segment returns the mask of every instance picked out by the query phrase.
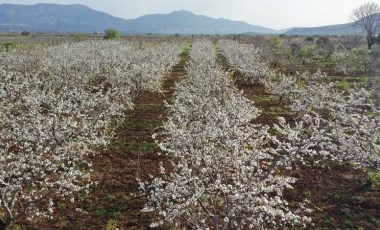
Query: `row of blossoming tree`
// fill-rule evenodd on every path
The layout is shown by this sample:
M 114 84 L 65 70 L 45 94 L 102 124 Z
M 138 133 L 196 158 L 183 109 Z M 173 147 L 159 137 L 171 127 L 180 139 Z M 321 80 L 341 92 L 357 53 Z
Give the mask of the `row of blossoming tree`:
M 293 144 L 311 140 L 315 143 L 313 147 L 319 150 L 313 153 L 334 160 L 345 161 L 350 161 L 358 167 L 368 168 L 376 171 L 380 169 L 380 115 L 379 104 L 376 100 L 377 89 L 367 89 L 356 86 L 346 90 L 342 90 L 337 87 L 337 82 L 330 82 L 326 75 L 318 70 L 315 74 L 302 73 L 304 74 L 289 75 L 277 74 L 273 71 L 267 71 L 256 80 L 264 84 L 271 93 L 279 98 L 279 103 L 285 100 L 292 111 L 294 112 L 296 120 L 302 119 L 305 115 L 309 116 L 318 121 L 317 132 L 309 127 L 304 127 L 295 133 L 293 133 L 291 138 L 298 137 Z M 248 68 L 251 64 L 244 63 L 260 62 L 260 57 L 259 50 L 253 46 L 232 41 L 220 41 L 219 46 L 231 65 L 239 67 L 238 71 L 241 71 L 247 79 L 254 72 L 261 73 L 258 71 L 254 71 L 255 67 Z M 239 61 L 239 54 L 242 54 L 251 49 L 251 53 L 255 54 L 253 58 Z M 291 127 L 284 124 L 284 120 L 280 118 L 281 130 L 289 129 Z M 235 50 L 234 54 L 231 50 Z M 257 69 L 261 65 L 257 65 Z
M 143 211 L 155 212 L 161 217 L 150 226 L 154 227 L 168 223 L 180 226 L 186 225 L 193 229 L 244 229 L 287 228 L 291 226 L 306 226 L 311 220 L 306 216 L 310 209 L 306 208 L 304 203 L 300 203 L 298 208 L 290 210 L 282 195 L 285 188 L 290 188 L 296 179 L 286 176 L 286 172 L 304 161 L 305 157 L 314 158 L 316 162 L 325 159 L 350 162 L 373 173 L 378 173 L 380 164 L 380 124 L 379 109 L 374 100 L 374 91 L 357 88 L 346 91 L 339 90 L 334 82 L 328 82 L 325 75 L 319 72 L 294 76 L 278 75 L 271 71 L 260 57 L 260 50 L 252 46 L 229 41 L 218 42 L 218 47 L 227 59 L 233 71 L 239 71 L 248 82 L 262 82 L 268 90 L 279 97 L 279 103 L 285 102 L 294 113 L 294 120 L 291 124 L 279 116 L 278 122 L 271 127 L 258 125 L 253 122 L 261 112 L 235 88 L 231 79 L 231 73 L 223 71 L 217 64 L 215 48 L 211 42 L 203 41 L 194 44 L 190 54 L 192 61 L 188 63 L 187 78 L 176 86 L 175 100 L 169 106 L 171 113 L 164 127 L 164 132 L 154 135 L 162 151 L 171 159 L 170 171 L 161 165 L 161 176 L 155 178 L 149 183 L 140 183 L 142 190 L 149 194 L 150 199 Z
M 90 183 L 91 162 L 86 161 L 87 154 L 94 153 L 94 147 L 106 146 L 113 134 L 112 123 L 117 122 L 125 109 L 133 109 L 132 99 L 145 90 L 160 90 L 160 82 L 164 72 L 176 63 L 181 49 L 180 44 L 169 44 L 147 45 L 135 43 L 111 42 L 89 42 L 66 44 L 44 48 L 36 48 L 31 51 L 0 53 L 0 206 L 0 229 L 7 228 L 16 220 L 25 215 L 29 217 L 43 216 L 49 217 L 54 208 L 53 200 L 56 196 L 69 197 L 75 192 L 86 188 Z
M 261 113 L 258 109 L 235 88 L 229 73 L 224 71 L 216 62 L 216 50 L 212 43 L 207 41 L 194 43 L 190 55 L 192 60 L 188 65 L 186 78 L 176 86 L 175 100 L 169 107 L 171 112 L 168 120 L 164 125 L 164 131 L 155 135 L 156 140 L 164 153 L 168 155 L 171 160 L 170 170 L 166 170 L 164 166 L 161 166 L 161 176 L 153 179 L 151 183 L 141 183 L 142 189 L 150 195 L 150 201 L 143 211 L 156 211 L 161 218 L 152 224 L 152 227 L 162 225 L 166 222 L 181 226 L 186 225 L 192 229 L 246 229 L 283 228 L 287 226 L 296 225 L 302 226 L 310 221 L 305 215 L 306 210 L 302 203 L 296 210 L 289 210 L 287 203 L 282 196 L 285 188 L 290 188 L 295 179 L 279 173 L 281 168 L 288 167 L 298 154 L 303 151 L 304 146 L 288 148 L 283 150 L 288 145 L 278 139 L 268 131 L 270 127 L 250 123 Z M 305 116 L 303 123 L 313 123 L 313 118 Z

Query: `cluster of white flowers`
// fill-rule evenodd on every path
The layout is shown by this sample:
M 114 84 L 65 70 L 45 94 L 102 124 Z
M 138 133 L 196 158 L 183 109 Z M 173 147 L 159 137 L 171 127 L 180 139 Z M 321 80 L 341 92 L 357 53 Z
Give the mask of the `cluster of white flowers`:
M 357 73 L 364 72 L 366 71 L 366 66 L 369 67 L 368 65 L 371 61 L 367 49 L 363 49 L 357 48 L 355 49 L 349 50 L 339 49 L 335 51 L 331 54 L 331 61 L 333 61 L 334 65 L 334 70 L 339 73 L 346 75 L 350 75 L 353 74 L 357 75 Z
M 293 138 L 314 143 L 313 147 L 319 151 L 312 151 L 312 152 L 334 160 L 343 161 L 350 161 L 354 163 L 359 167 L 368 167 L 376 170 L 380 170 L 380 145 L 379 141 L 380 133 L 380 111 L 376 103 L 375 91 L 355 87 L 343 91 L 338 88 L 336 82 L 328 82 L 325 75 L 319 71 L 314 74 L 304 74 L 297 76 L 289 76 L 281 75 L 281 79 L 277 81 L 267 81 L 268 88 L 274 93 L 283 92 L 288 92 L 280 95 L 288 98 L 290 102 L 290 107 L 295 113 L 297 119 L 308 116 L 316 121 L 314 126 L 307 125 L 300 128 L 300 132 L 294 134 Z M 291 127 L 286 127 L 282 125 L 283 129 L 289 131 Z M 288 81 L 291 84 L 281 84 Z
M 239 71 L 244 75 L 245 79 L 252 82 L 257 81 L 264 77 L 268 75 L 270 71 L 269 65 L 260 55 L 261 49 L 257 48 L 250 44 L 242 44 L 236 41 L 230 40 L 222 40 L 218 42 L 218 46 L 223 54 L 227 59 L 229 63 L 235 70 Z
M 296 88 L 298 83 L 299 82 L 297 78 L 293 77 L 293 78 L 285 76 L 286 75 L 280 74 L 276 76 L 268 76 L 264 78 L 260 79 L 260 82 L 264 83 L 265 87 L 274 95 L 278 97 L 279 101 L 279 105 L 280 104 L 282 103 L 284 99 L 289 99 L 294 92 L 292 89 Z
M 1 44 L 8 43 L 12 43 L 16 44 L 16 46 L 22 45 L 31 46 L 39 46 L 43 44 L 43 46 L 50 45 L 59 45 L 65 43 L 75 43 L 79 42 L 80 39 L 76 38 L 73 36 L 57 36 L 53 35 L 48 37 L 45 33 L 43 36 L 3 36 L 0 38 L 0 42 Z M 6 51 L 5 49 L 3 50 L 0 49 L 0 51 Z M 90 38 L 92 39 L 96 39 L 95 36 L 94 38 Z
M 150 202 L 145 206 L 144 211 L 156 211 L 162 218 L 151 226 L 156 227 L 166 222 L 179 225 L 187 225 L 193 229 L 245 229 L 284 228 L 289 225 L 302 225 L 310 221 L 300 210 L 291 212 L 287 207 L 287 203 L 282 197 L 283 189 L 290 188 L 295 178 L 283 176 L 278 173 L 280 166 L 287 165 L 291 154 L 283 155 L 282 149 L 277 149 L 270 146 L 281 142 L 267 132 L 270 127 L 252 124 L 251 121 L 259 115 L 258 109 L 235 88 L 229 74 L 216 65 L 216 52 L 211 42 L 203 41 L 194 42 L 190 55 L 192 59 L 187 69 L 188 76 L 176 86 L 175 98 L 172 105 L 168 105 L 171 111 L 168 121 L 164 124 L 164 132 L 154 135 L 160 147 L 172 160 L 171 172 L 166 173 L 164 169 L 160 178 L 155 178 L 147 187 L 144 183 L 140 184 L 142 189 L 150 194 Z
M 376 90 L 370 90 L 354 87 L 343 91 L 338 89 L 336 82 L 329 82 L 325 74 L 318 71 L 314 74 L 296 74 L 295 76 L 277 75 L 267 72 L 266 77 L 258 79 L 274 94 L 278 96 L 280 104 L 285 98 L 289 103 L 290 108 L 295 112 L 296 122 L 292 126 L 286 123 L 284 119 L 280 118 L 278 124 L 274 127 L 283 134 L 282 141 L 277 143 L 285 152 L 302 159 L 302 154 L 317 155 L 340 161 L 351 161 L 359 167 L 368 167 L 376 170 L 380 169 L 380 110 L 376 98 Z M 249 64 L 257 63 L 257 69 L 261 68 L 262 72 L 266 72 L 265 66 L 260 62 L 258 53 L 255 58 L 246 54 L 249 47 L 230 41 L 223 41 L 219 44 L 228 60 L 236 66 L 244 66 L 243 61 Z M 334 54 L 338 62 L 346 59 L 347 53 L 342 52 Z M 243 74 L 250 75 L 252 71 L 240 68 Z M 238 58 L 244 56 L 240 61 L 232 61 L 231 56 Z M 245 47 L 245 49 L 233 48 L 234 47 Z
M 334 52 L 333 52 L 331 56 L 331 58 L 336 64 L 335 70 L 339 72 L 346 74 L 349 72 L 348 70 L 350 66 L 346 65 L 347 59 L 348 59 L 350 54 L 349 51 L 345 50 L 338 50 Z
M 94 146 L 107 144 L 113 133 L 111 124 L 116 116 L 121 116 L 124 110 L 132 108 L 132 98 L 142 90 L 159 90 L 162 74 L 177 62 L 181 47 L 176 44 L 161 44 L 156 46 L 111 42 L 83 42 L 75 44 L 54 46 L 25 53 L 2 53 L 0 59 L 0 176 L 0 222 L 7 225 L 24 214 L 30 217 L 51 212 L 53 206 L 50 201 L 46 212 L 38 208 L 38 203 L 56 194 L 67 196 L 88 186 L 91 164 L 84 159 Z

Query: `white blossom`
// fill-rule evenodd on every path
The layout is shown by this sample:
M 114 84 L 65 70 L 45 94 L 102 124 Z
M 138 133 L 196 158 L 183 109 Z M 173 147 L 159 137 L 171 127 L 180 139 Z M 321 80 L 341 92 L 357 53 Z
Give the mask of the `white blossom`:
M 52 202 L 48 203 L 47 211 L 39 208 L 40 201 L 56 196 L 71 197 L 74 192 L 88 188 L 90 181 L 91 163 L 86 161 L 86 157 L 97 146 L 101 147 L 107 145 L 113 136 L 112 122 L 116 123 L 126 109 L 133 109 L 132 99 L 145 90 L 159 91 L 163 74 L 176 63 L 182 48 L 177 44 L 140 45 L 136 43 L 111 42 L 106 41 L 90 41 L 74 44 L 66 44 L 41 48 L 26 52 L 0 53 L 0 213 L 0 221 L 8 226 L 21 215 L 34 216 L 44 216 L 52 211 Z
M 260 80 L 261 78 L 265 77 L 270 74 L 269 64 L 261 57 L 260 52 L 261 52 L 260 48 L 255 47 L 249 44 L 240 44 L 239 42 L 230 40 L 221 40 L 217 44 L 223 54 L 227 59 L 229 63 L 235 70 L 239 71 L 243 74 L 245 79 L 251 81 L 251 82 Z
M 259 114 L 259 110 L 235 88 L 228 72 L 224 72 L 216 63 L 216 52 L 211 43 L 206 41 L 200 41 L 193 44 L 190 55 L 192 59 L 187 68 L 187 77 L 176 86 L 175 98 L 169 107 L 171 111 L 167 121 L 163 126 L 164 131 L 155 135 L 162 150 L 172 158 L 172 171 L 152 180 L 146 187 L 150 194 L 150 200 L 143 211 L 156 211 L 164 221 L 175 224 L 184 224 L 196 229 L 211 229 L 222 228 L 230 224 L 241 228 L 262 229 L 271 226 L 281 227 L 288 224 L 309 222 L 308 218 L 292 212 L 286 208 L 286 203 L 281 196 L 285 188 L 290 188 L 295 179 L 278 174 L 278 167 L 287 162 L 288 157 L 282 157 L 281 151 L 273 151 L 268 148 L 273 141 L 279 141 L 268 133 L 269 127 L 257 125 L 251 123 Z

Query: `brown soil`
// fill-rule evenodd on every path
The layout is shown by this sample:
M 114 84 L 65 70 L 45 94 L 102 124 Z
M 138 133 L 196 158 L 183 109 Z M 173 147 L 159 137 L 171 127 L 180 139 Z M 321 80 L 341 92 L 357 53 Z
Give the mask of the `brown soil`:
M 285 196 L 290 203 L 294 205 L 306 199 L 310 201 L 309 207 L 314 211 L 307 215 L 313 219 L 314 229 L 380 229 L 380 188 L 373 188 L 367 184 L 367 174 L 363 170 L 355 169 L 349 164 L 340 164 L 333 162 L 325 162 L 325 166 L 313 165 L 311 161 L 309 165 L 304 165 L 300 166 L 290 174 L 298 179 L 293 189 L 286 192 Z

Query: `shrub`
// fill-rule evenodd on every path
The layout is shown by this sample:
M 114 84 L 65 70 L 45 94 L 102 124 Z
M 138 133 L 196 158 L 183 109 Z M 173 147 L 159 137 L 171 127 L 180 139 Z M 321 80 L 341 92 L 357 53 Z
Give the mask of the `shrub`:
M 119 31 L 117 29 L 113 29 L 112 28 L 105 30 L 105 34 L 104 39 L 111 40 L 116 40 L 120 39 L 120 35 L 121 36 Z
M 11 51 L 12 49 L 16 48 L 16 44 L 13 42 L 7 42 L 3 44 L 3 46 L 7 52 Z

